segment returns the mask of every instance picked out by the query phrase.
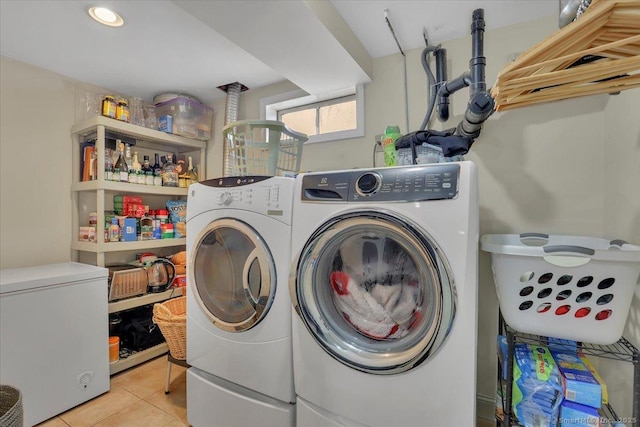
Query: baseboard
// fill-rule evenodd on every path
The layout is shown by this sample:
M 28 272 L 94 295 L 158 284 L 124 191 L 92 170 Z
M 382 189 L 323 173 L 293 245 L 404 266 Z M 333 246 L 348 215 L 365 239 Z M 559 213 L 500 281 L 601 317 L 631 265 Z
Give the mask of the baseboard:
M 476 402 L 477 408 L 476 414 L 477 418 L 490 421 L 495 420 L 495 397 L 492 397 L 478 394 Z

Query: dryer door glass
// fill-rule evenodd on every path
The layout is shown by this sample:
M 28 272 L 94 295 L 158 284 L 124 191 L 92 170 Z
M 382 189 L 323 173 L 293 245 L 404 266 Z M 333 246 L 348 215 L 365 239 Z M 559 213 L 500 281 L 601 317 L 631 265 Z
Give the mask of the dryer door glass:
M 213 222 L 201 232 L 196 241 L 192 257 L 194 281 L 192 290 L 197 300 L 214 324 L 224 330 L 233 332 L 246 330 L 256 325 L 266 314 L 273 299 L 275 288 L 272 282 L 275 278 L 275 269 L 272 256 L 260 235 L 251 227 L 245 223 L 232 219 L 221 219 Z
M 453 323 L 455 312 L 455 292 L 449 266 L 432 238 L 424 231 L 395 215 L 368 211 L 351 213 L 332 219 L 314 233 L 300 255 L 295 280 L 292 284 L 292 297 L 298 313 L 314 338 L 328 353 L 341 362 L 358 370 L 379 374 L 391 374 L 409 370 L 433 356 L 442 345 Z

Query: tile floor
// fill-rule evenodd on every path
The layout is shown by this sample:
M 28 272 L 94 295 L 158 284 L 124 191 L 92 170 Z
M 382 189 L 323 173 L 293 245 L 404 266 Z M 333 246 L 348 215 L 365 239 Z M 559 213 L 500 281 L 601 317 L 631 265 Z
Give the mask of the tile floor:
M 188 426 L 186 407 L 186 369 L 176 365 L 172 366 L 170 394 L 164 395 L 167 364 L 166 356 L 162 356 L 111 377 L 111 390 L 106 393 L 40 424 L 36 427 L 184 427 Z M 495 422 L 479 419 L 476 427 L 494 427 Z
M 166 356 L 161 356 L 111 377 L 111 387 L 110 391 L 38 425 L 38 427 L 181 427 L 188 426 L 186 411 L 186 368 L 172 364 L 170 393 L 165 395 L 167 360 Z

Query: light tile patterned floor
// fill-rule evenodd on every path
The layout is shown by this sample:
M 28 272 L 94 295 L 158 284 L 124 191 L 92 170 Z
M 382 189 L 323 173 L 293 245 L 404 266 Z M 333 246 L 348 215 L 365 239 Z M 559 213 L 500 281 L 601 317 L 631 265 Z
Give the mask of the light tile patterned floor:
M 40 424 L 36 427 L 184 427 L 188 426 L 186 406 L 186 369 L 176 365 L 172 366 L 170 394 L 164 395 L 167 364 L 166 356 L 162 356 L 111 377 L 111 391 Z M 496 422 L 479 419 L 476 427 L 494 427 Z
M 111 388 L 109 392 L 104 394 L 38 425 L 38 427 L 165 427 L 184 427 L 188 425 L 186 413 L 186 368 L 172 364 L 170 394 L 164 395 L 167 369 L 167 356 L 162 356 L 111 377 Z

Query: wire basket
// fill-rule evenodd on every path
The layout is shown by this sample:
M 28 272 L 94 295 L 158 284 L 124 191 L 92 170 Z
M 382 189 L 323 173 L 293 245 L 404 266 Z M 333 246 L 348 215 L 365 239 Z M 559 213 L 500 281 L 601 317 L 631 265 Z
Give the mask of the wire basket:
M 152 321 L 158 325 L 168 345 L 171 356 L 176 359 L 182 360 L 186 360 L 186 296 L 169 299 L 164 302 L 154 304 Z
M 281 176 L 291 173 L 299 173 L 303 144 L 309 139 L 306 135 L 294 131 L 285 126 L 283 122 L 267 120 L 242 120 L 227 124 L 223 129 L 224 140 L 228 150 L 227 169 L 226 176 L 245 176 L 252 175 Z
M 491 253 L 492 269 L 500 308 L 506 323 L 515 330 L 527 333 L 605 345 L 615 343 L 622 335 L 640 272 L 640 247 L 629 244 L 624 241 L 572 236 L 553 236 L 535 233 L 527 233 L 518 235 L 486 235 L 481 238 L 481 249 Z

